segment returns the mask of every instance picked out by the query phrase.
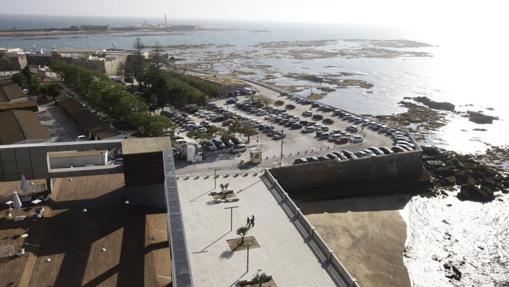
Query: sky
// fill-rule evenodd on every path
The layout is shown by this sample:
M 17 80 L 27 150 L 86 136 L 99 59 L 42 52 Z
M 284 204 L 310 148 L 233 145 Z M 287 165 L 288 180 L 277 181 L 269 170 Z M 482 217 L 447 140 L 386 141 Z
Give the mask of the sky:
M 507 5 L 504 0 L 466 0 L 462 1 L 450 0 L 334 0 L 79 0 L 18 0 L 14 1 L 3 1 L 1 14 L 28 14 L 93 16 L 161 17 L 166 13 L 169 19 L 202 19 L 268 21 L 345 23 L 370 25 L 399 26 L 406 25 L 412 27 L 426 26 L 462 25 L 480 20 L 495 24 L 499 21 L 504 21 Z

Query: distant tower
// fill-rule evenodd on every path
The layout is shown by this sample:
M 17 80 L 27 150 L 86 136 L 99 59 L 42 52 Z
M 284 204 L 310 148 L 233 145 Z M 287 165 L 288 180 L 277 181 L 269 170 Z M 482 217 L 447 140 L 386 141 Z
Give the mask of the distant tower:
M 168 15 L 164 14 L 164 26 L 167 26 L 167 16 Z

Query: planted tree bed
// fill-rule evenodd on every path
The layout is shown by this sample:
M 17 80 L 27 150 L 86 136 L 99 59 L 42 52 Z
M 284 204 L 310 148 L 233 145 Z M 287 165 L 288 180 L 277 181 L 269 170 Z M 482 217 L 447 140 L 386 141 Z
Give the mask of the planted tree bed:
M 253 236 L 247 236 L 245 237 L 244 238 L 244 242 L 242 242 L 242 238 L 229 239 L 227 240 L 226 241 L 232 252 L 244 250 L 249 246 L 250 249 L 255 248 L 259 248 L 260 246 L 255 237 Z

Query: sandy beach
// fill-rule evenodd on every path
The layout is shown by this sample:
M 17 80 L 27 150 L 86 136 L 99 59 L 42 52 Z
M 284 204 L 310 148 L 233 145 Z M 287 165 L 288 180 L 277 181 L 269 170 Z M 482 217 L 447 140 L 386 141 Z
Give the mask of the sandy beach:
M 349 271 L 358 281 L 360 285 L 365 287 L 392 286 L 396 287 L 411 286 L 407 270 L 403 262 L 403 255 L 406 237 L 406 225 L 400 213 L 410 198 L 405 195 L 393 195 L 395 196 L 366 197 L 298 203 L 302 211 Z

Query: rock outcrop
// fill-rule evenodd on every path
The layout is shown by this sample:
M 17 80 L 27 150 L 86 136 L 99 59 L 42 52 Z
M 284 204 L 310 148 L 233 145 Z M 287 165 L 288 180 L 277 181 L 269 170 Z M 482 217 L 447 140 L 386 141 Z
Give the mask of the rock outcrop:
M 470 121 L 480 124 L 492 124 L 494 120 L 498 120 L 499 118 L 494 116 L 486 115 L 480 112 L 471 111 L 467 111 L 468 116 Z
M 423 146 L 423 159 L 425 167 L 432 176 L 432 182 L 434 186 L 441 190 L 448 189 L 453 190 L 455 186 L 460 186 L 460 191 L 457 196 L 461 200 L 468 200 L 482 202 L 492 201 L 495 197 L 494 193 L 498 191 L 505 192 L 509 187 L 509 177 L 503 171 L 492 166 L 489 166 L 476 159 L 474 155 L 461 155 L 454 152 L 434 147 Z

